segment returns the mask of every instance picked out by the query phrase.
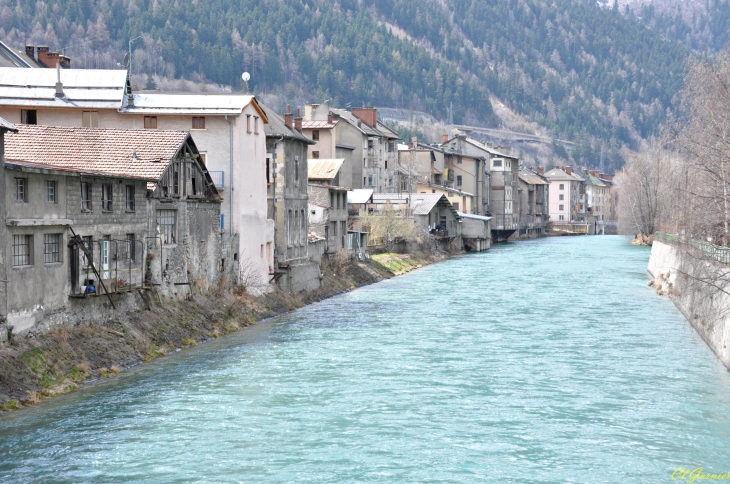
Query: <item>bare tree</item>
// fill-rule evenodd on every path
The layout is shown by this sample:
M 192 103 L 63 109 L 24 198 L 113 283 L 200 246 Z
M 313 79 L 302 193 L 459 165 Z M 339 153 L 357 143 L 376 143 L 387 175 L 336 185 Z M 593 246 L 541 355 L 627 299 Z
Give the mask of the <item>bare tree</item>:
M 627 162 L 619 188 L 619 233 L 636 235 L 644 239 L 650 237 L 660 228 L 669 223 L 675 200 L 674 196 L 676 189 L 675 177 L 676 171 L 676 155 L 666 149 L 660 141 L 656 141 L 648 151 L 636 155 Z
M 387 204 L 382 211 L 376 214 L 367 213 L 362 216 L 362 222 L 364 227 L 368 227 L 371 237 L 381 240 L 387 251 L 392 251 L 396 243 L 413 237 L 416 233 L 416 227 L 412 218 L 407 218 L 389 204 Z

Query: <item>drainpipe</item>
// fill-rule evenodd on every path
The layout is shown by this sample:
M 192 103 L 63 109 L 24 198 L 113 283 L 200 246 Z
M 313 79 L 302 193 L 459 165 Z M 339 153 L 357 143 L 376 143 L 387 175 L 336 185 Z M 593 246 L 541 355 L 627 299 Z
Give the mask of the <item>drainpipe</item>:
M 233 213 L 233 168 L 233 131 L 232 122 L 226 114 L 225 118 L 229 125 L 229 156 L 230 154 L 229 167 L 230 179 L 229 183 L 230 187 L 229 204 L 229 231 L 230 237 L 233 237 L 233 222 L 232 224 L 234 218 Z

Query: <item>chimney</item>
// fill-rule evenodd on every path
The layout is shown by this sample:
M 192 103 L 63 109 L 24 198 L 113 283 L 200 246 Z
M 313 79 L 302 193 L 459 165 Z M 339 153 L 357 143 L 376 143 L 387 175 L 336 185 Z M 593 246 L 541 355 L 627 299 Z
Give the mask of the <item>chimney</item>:
M 409 142 L 408 145 L 408 149 L 413 149 L 413 142 Z
M 351 111 L 353 115 L 361 120 L 366 124 L 371 127 L 375 127 L 377 124 L 377 113 L 376 108 L 372 107 L 365 107 L 361 108 L 352 108 Z
M 448 134 L 443 134 L 442 137 L 442 144 L 444 144 L 448 141 L 449 137 Z
M 537 173 L 540 175 L 544 175 L 545 169 L 544 171 L 544 167 L 538 167 L 537 169 Z
M 295 129 L 299 131 L 303 130 L 302 129 L 302 118 L 300 114 L 300 110 L 301 109 L 297 108 L 296 116 L 294 120 L 295 124 Z
M 56 64 L 57 76 L 57 82 L 55 86 L 55 97 L 60 98 L 64 97 L 63 86 L 61 82 L 60 74 L 60 70 L 61 68 L 60 64 Z
M 26 55 L 27 55 L 31 58 L 36 59 L 35 52 L 35 47 L 31 45 L 26 45 L 25 48 Z
M 37 49 L 37 60 L 42 64 L 48 68 L 56 68 L 57 65 L 59 65 L 59 57 L 58 53 L 49 51 L 49 47 L 45 46 L 39 46 Z
M 459 135 L 458 138 L 462 140 L 466 140 L 467 138 L 467 136 L 465 135 Z
M 291 106 L 287 104 L 287 109 L 285 114 L 284 117 L 285 126 L 291 129 L 293 126 L 291 110 Z
M 566 166 L 564 170 L 568 175 L 571 175 L 572 173 L 572 168 L 570 166 Z
M 331 113 L 328 113 L 328 117 L 327 120 L 328 124 L 332 124 L 333 122 L 333 117 Z
M 128 106 L 133 107 L 135 102 L 134 97 L 135 96 L 131 93 L 130 92 L 127 96 Z

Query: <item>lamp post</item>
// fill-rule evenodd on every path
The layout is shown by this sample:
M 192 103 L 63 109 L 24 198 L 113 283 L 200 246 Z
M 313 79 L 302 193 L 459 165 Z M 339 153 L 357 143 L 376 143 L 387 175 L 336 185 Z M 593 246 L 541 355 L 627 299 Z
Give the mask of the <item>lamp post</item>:
M 131 80 L 132 70 L 132 46 L 133 42 L 143 37 L 141 35 L 133 39 L 130 39 L 129 44 L 129 57 L 130 55 L 129 62 L 129 76 Z

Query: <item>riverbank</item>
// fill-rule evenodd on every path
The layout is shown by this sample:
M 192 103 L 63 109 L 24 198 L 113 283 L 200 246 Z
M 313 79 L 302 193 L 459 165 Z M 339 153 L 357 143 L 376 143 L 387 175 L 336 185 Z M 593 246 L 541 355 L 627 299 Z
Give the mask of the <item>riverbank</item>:
M 380 281 L 447 258 L 448 254 L 379 254 L 366 263 L 355 262 L 328 269 L 323 273 L 322 287 L 316 291 L 292 295 L 279 290 L 257 297 L 238 291 L 212 290 L 208 296 L 193 295 L 187 300 L 168 298 L 152 292 L 144 293 L 145 310 L 131 311 L 110 324 L 59 328 L 35 338 L 17 339 L 0 346 L 0 411 L 6 412 L 75 390 L 81 385 L 112 377 L 128 368 L 182 351 L 204 341 L 240 330 L 257 322 L 354 289 Z
M 707 283 L 708 266 L 713 268 L 716 264 L 684 254 L 675 246 L 654 239 L 647 271 L 654 277 L 649 283 L 659 295 L 669 297 L 685 318 L 722 363 L 730 370 L 730 294 L 725 282 L 720 280 L 712 284 Z M 724 274 L 725 269 L 717 268 Z

